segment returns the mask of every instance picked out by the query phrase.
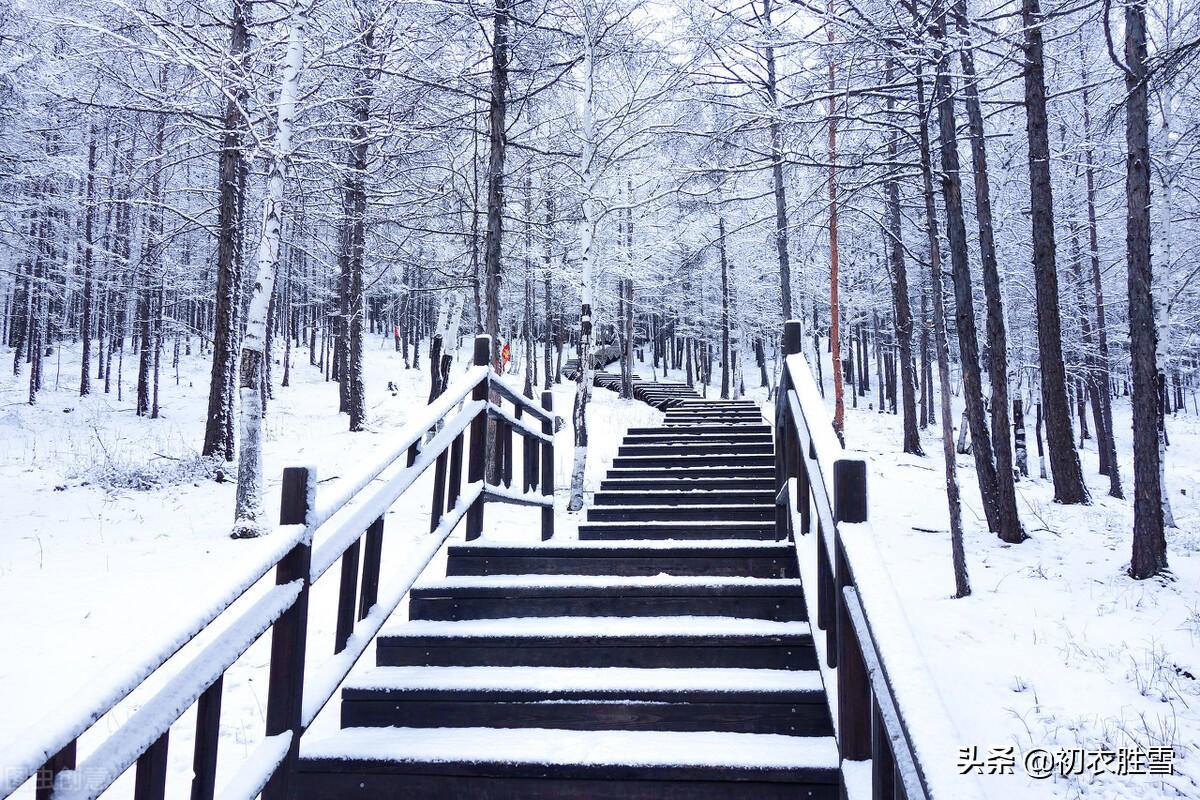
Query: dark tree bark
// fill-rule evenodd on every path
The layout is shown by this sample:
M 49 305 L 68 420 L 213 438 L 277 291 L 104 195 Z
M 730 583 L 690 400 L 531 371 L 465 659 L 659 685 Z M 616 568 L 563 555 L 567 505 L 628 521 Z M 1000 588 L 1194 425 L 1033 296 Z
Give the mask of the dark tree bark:
M 965 0 L 953 0 L 953 11 L 956 29 L 962 43 L 960 52 L 964 79 L 963 87 L 971 146 L 981 267 L 986 306 L 987 357 L 991 389 L 991 435 L 996 477 L 996 498 L 1000 538 L 1013 544 L 1026 538 L 1016 504 L 1009 416 L 1007 340 L 997 257 L 994 240 L 990 188 L 983 115 L 981 108 Z
M 892 167 L 886 182 L 888 213 L 888 240 L 894 305 L 896 314 L 895 327 L 898 340 L 900 361 L 901 400 L 903 413 L 903 452 L 924 456 L 920 441 L 916 408 L 914 364 L 912 345 L 913 321 L 909 297 L 907 269 L 905 263 L 902 235 L 899 187 L 895 170 L 899 169 L 898 130 L 894 129 L 888 141 L 888 152 Z M 890 84 L 892 80 L 893 64 L 889 56 L 885 80 Z M 889 93 L 887 103 L 890 112 L 894 107 L 894 99 Z M 865 372 L 860 363 L 860 372 Z
M 1095 396 L 1099 400 L 1101 416 L 1097 421 L 1098 436 L 1103 433 L 1097 444 L 1103 454 L 1101 458 L 1101 472 L 1109 477 L 1109 495 L 1116 498 L 1124 498 L 1116 452 L 1111 405 L 1111 382 L 1105 301 L 1101 277 L 1095 193 L 1094 156 L 1091 142 L 1090 105 L 1086 68 L 1082 75 L 1082 99 L 1084 138 L 1088 144 L 1085 150 L 1085 176 L 1089 250 L 1092 286 L 1094 294 L 1098 353 L 1094 383 Z M 1081 64 L 1087 60 L 1081 57 Z
M 961 189 L 960 165 L 950 75 L 950 51 L 945 45 L 946 32 L 944 14 L 939 14 L 939 36 L 944 44 L 938 58 L 934 97 L 938 112 L 942 182 L 955 302 L 955 318 L 958 337 L 966 415 L 983 507 L 989 530 L 999 534 L 1003 532 L 997 498 L 997 477 L 983 401 L 975 317 Z
M 1041 10 L 1039 0 L 1022 0 L 1022 19 L 1024 27 L 1024 87 L 1029 161 L 1034 273 L 1036 294 L 1038 346 L 1047 441 L 1057 503 L 1070 504 L 1090 502 L 1074 444 L 1062 349 L 1052 190 L 1051 183 Z
M 1129 308 L 1130 350 L 1133 378 L 1132 410 L 1134 462 L 1134 521 L 1130 575 L 1137 580 L 1152 577 L 1168 569 L 1164 524 L 1160 463 L 1157 350 L 1157 331 L 1154 312 L 1150 222 L 1150 165 L 1146 28 L 1145 0 L 1132 0 L 1125 6 L 1125 71 L 1126 97 L 1127 283 Z
M 918 126 L 922 182 L 933 305 L 934 344 L 939 375 L 942 424 L 942 441 L 953 569 L 956 587 L 956 597 L 965 597 L 971 594 L 962 528 L 960 492 L 958 482 L 951 407 L 949 352 L 946 331 L 939 230 L 933 184 L 932 157 L 929 138 L 922 66 L 918 64 L 916 79 L 916 95 L 918 110 Z
M 136 413 L 141 417 L 152 412 L 151 384 L 151 373 L 154 351 L 154 301 L 155 285 L 160 278 L 163 243 L 163 196 L 162 177 L 163 171 L 159 163 L 164 152 L 165 124 L 165 114 L 158 114 L 152 152 L 150 187 L 150 207 L 147 213 L 145 244 L 141 258 L 138 312 L 139 337 L 141 341 L 137 387 Z M 164 88 L 166 70 L 164 66 L 162 73 Z
M 91 341 L 94 297 L 93 276 L 94 229 L 95 207 L 95 180 L 97 149 L 97 131 L 93 122 L 90 129 L 85 197 L 84 222 L 84 248 L 82 261 L 83 277 L 83 293 L 79 327 L 82 344 L 80 382 L 80 396 L 90 395 L 91 381 L 90 365 L 91 359 Z
M 231 87 L 224 115 L 218 179 L 217 258 L 217 284 L 215 298 L 212 366 L 209 391 L 208 411 L 202 454 L 232 461 L 235 455 L 234 436 L 233 382 L 238 354 L 239 331 L 236 320 L 241 300 L 239 263 L 237 258 L 240 212 L 244 199 L 243 161 L 241 146 L 245 122 L 241 113 L 248 96 L 246 87 L 240 83 Z M 231 22 L 230 59 L 245 69 L 248 54 L 250 0 L 233 0 L 233 14 Z
M 506 112 L 509 56 L 508 31 L 509 13 L 508 0 L 494 0 L 489 118 L 489 157 L 487 175 L 487 221 L 484 247 L 485 291 L 487 307 L 485 321 L 485 331 L 495 343 L 499 341 L 500 287 L 501 281 L 505 162 L 506 154 Z M 501 347 L 493 346 L 493 367 L 499 372 Z

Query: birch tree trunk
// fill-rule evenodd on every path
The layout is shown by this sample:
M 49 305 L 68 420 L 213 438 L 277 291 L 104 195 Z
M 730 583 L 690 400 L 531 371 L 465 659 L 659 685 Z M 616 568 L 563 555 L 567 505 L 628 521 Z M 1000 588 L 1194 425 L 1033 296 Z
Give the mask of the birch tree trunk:
M 580 224 L 581 272 L 580 358 L 573 412 L 575 449 L 571 477 L 568 511 L 579 511 L 583 506 L 588 440 L 586 413 L 592 392 L 593 376 L 592 351 L 592 290 L 594 253 L 594 240 L 597 224 L 598 201 L 596 197 L 594 104 L 594 45 L 590 20 L 586 20 L 582 69 L 581 128 L 582 149 L 581 166 L 583 213 Z
M 266 531 L 266 517 L 263 502 L 262 456 L 262 377 L 267 316 L 278 265 L 285 194 L 285 168 L 291 152 L 296 105 L 305 53 L 305 38 L 308 16 L 313 0 L 293 0 L 290 7 L 288 42 L 278 98 L 276 139 L 268 175 L 261 239 L 258 246 L 256 278 L 252 289 L 240 359 L 240 432 L 239 465 L 233 538 L 257 537 Z

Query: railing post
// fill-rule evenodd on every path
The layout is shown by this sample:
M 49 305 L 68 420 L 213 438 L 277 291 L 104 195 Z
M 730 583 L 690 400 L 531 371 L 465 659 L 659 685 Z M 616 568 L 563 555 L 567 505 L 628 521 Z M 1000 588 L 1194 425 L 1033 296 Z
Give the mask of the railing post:
M 838 727 L 840 751 L 843 759 L 855 761 L 867 760 L 871 755 L 871 722 L 872 710 L 869 680 L 861 649 L 846 602 L 845 593 L 856 591 L 851 583 L 839 588 L 837 622 L 838 677 L 837 682 Z M 844 551 L 839 547 L 837 556 L 839 584 L 843 575 L 843 569 L 848 567 L 845 563 Z
M 263 800 L 286 800 L 295 794 L 293 783 L 297 763 L 302 723 L 304 672 L 311 563 L 311 544 L 306 531 L 305 538 L 280 560 L 276 569 L 276 585 L 301 581 L 301 590 L 293 605 L 276 621 L 272 629 L 266 721 L 266 736 L 274 736 L 290 731 L 292 735 L 287 755 L 265 786 L 262 794 Z M 284 470 L 282 487 L 280 525 L 306 525 L 315 499 L 316 469 L 311 467 L 292 467 Z
M 218 754 L 220 711 L 223 697 L 223 676 L 221 676 L 200 696 L 197 706 L 195 739 L 193 757 L 193 778 L 191 786 L 191 800 L 213 800 L 215 793 L 215 780 Z
M 833 510 L 835 518 L 838 522 L 857 523 L 868 521 L 866 462 L 859 459 L 840 459 L 834 462 L 833 479 Z
M 362 572 L 362 584 L 359 597 L 358 620 L 364 619 L 375 605 L 377 601 L 380 573 L 384 526 L 384 518 L 380 517 L 373 522 L 366 532 Z
M 543 496 L 553 499 L 554 493 L 554 460 L 553 437 L 554 433 L 553 396 L 551 391 L 543 391 L 541 397 L 541 406 L 547 413 L 548 420 L 542 422 L 542 433 L 551 437 L 550 441 L 541 443 L 540 451 L 541 463 L 540 474 L 541 492 Z M 541 509 L 541 537 L 543 541 L 549 541 L 554 535 L 554 508 L 550 507 Z
M 57 753 L 53 756 L 37 771 L 35 779 L 35 800 L 48 800 L 52 797 L 55 778 L 59 772 L 74 770 L 76 766 L 77 744 L 76 740 L 72 740 Z
M 788 467 L 796 461 L 795 449 L 798 444 L 795 440 L 793 426 L 788 426 L 788 392 L 791 382 L 786 360 L 776 389 L 775 408 L 775 491 L 777 496 L 790 477 Z M 782 344 L 785 357 L 800 352 L 802 347 L 802 324 L 796 320 L 785 321 Z M 779 505 L 776 509 L 776 540 L 786 540 L 788 536 L 791 508 Z
M 470 428 L 470 447 L 468 467 L 468 483 L 473 485 L 484 480 L 488 455 L 487 439 L 488 415 L 485 408 L 472 420 Z M 476 498 L 467 512 L 465 538 L 470 541 L 479 538 L 482 532 L 484 515 L 484 498 L 482 494 Z M 485 366 L 490 368 L 492 343 L 490 337 L 485 334 L 475 337 L 473 359 L 474 366 Z M 472 390 L 472 401 L 488 400 L 491 378 L 490 370 L 485 378 Z
M 888 734 L 879 705 L 878 699 L 873 702 L 871 730 L 872 792 L 872 800 L 894 800 L 897 796 L 896 765 L 892 742 Z

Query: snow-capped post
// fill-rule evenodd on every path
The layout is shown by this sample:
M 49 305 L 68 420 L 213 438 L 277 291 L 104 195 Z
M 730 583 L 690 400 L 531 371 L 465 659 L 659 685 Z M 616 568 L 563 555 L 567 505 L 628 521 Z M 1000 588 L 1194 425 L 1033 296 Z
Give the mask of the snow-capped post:
M 267 317 L 279 260 L 285 183 L 285 168 L 291 152 L 296 103 L 304 60 L 305 32 L 313 0 L 293 0 L 291 5 L 288 44 L 279 91 L 276 139 L 268 176 L 262 231 L 257 257 L 257 272 L 251 296 L 240 360 L 240 421 L 241 435 L 234 529 L 231 535 L 235 538 L 255 537 L 265 533 L 263 502 L 262 457 L 262 421 L 263 411 L 262 380 Z
M 292 783 L 298 757 L 299 741 L 302 729 L 303 687 L 311 562 L 311 540 L 308 534 L 280 561 L 276 569 L 276 586 L 300 581 L 301 589 L 294 603 L 279 618 L 272 627 L 266 723 L 267 737 L 292 732 L 288 753 L 267 783 L 262 794 L 263 800 L 284 800 L 295 795 Z M 280 525 L 307 525 L 315 503 L 316 471 L 315 467 L 291 467 L 284 470 L 281 490 Z
M 540 452 L 541 461 L 540 472 L 541 492 L 543 496 L 553 498 L 554 492 L 554 452 L 552 440 L 541 443 Z M 552 438 L 554 434 L 553 396 L 551 391 L 547 390 L 541 393 L 541 407 L 546 411 L 547 417 L 542 423 L 542 433 Z M 554 510 L 552 506 L 541 508 L 541 537 L 543 541 L 549 541 L 554 535 Z
M 471 422 L 469 440 L 468 486 L 484 481 L 489 448 L 488 437 L 487 411 L 480 411 Z M 470 541 L 479 538 L 482 532 L 484 509 L 484 499 L 481 493 L 474 501 L 467 512 L 465 538 Z M 480 335 L 475 337 L 473 356 L 473 365 L 478 366 L 489 366 L 492 362 L 492 341 L 490 336 Z M 472 391 L 472 401 L 488 401 L 491 375 L 489 371 L 487 378 L 479 382 Z

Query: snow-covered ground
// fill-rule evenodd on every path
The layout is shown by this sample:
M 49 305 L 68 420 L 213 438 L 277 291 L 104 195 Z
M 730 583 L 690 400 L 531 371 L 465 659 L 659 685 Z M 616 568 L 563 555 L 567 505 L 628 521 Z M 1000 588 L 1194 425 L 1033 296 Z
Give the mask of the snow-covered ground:
M 924 433 L 925 459 L 899 454 L 899 419 L 868 409 L 862 397 L 860 408 L 847 410 L 847 443 L 869 459 L 872 526 L 915 639 L 964 747 L 1083 747 L 1094 750 L 1167 745 L 1176 747 L 1175 777 L 1111 776 L 1043 780 L 983 775 L 982 784 L 993 798 L 1124 798 L 1199 797 L 1200 688 L 1200 516 L 1195 501 L 1200 472 L 1200 420 L 1185 414 L 1171 420 L 1167 478 L 1179 528 L 1168 533 L 1173 580 L 1133 582 L 1123 574 L 1129 555 L 1130 505 L 1106 497 L 1107 480 L 1098 475 L 1093 441 L 1082 455 L 1094 502 L 1085 508 L 1056 506 L 1049 482 L 1034 478 L 1018 484 L 1022 514 L 1032 539 L 1016 547 L 1003 544 L 983 527 L 970 457 L 959 457 L 973 596 L 954 601 L 939 444 L 935 428 Z M 66 348 L 59 368 L 47 361 L 47 385 L 34 408 L 26 404 L 26 375 L 0 378 L 0 595 L 7 612 L 0 617 L 0 761 L 22 743 L 38 720 L 115 681 L 162 644 L 167 633 L 221 596 L 235 575 L 271 550 L 272 541 L 230 541 L 233 484 L 216 482 L 196 458 L 203 431 L 209 361 L 198 355 L 183 359 L 178 386 L 173 370 L 164 368 L 162 420 L 139 419 L 133 414 L 130 367 L 122 403 L 99 391 L 84 401 L 77 397 L 78 352 Z M 293 387 L 277 390 L 267 421 L 266 474 L 274 508 L 283 466 L 316 463 L 325 493 L 378 459 L 424 405 L 428 373 L 406 369 L 390 346 L 373 340 L 366 355 L 370 431 L 351 435 L 337 409 L 336 385 L 323 382 L 302 349 L 294 354 Z M 268 651 L 260 644 L 247 653 L 226 676 L 220 775 L 228 777 L 262 735 Z M 588 479 L 593 488 L 608 466 L 625 428 L 658 420 L 659 412 L 598 389 L 590 413 L 591 442 Z M 427 534 L 428 490 L 418 483 L 388 517 L 384 574 Z M 574 385 L 565 382 L 555 390 L 555 408 L 568 425 L 557 437 L 558 535 L 570 538 L 578 516 L 563 511 L 571 457 L 570 411 Z M 325 578 L 314 589 L 310 646 L 320 657 L 332 649 L 334 579 Z M 537 540 L 537 513 L 528 508 L 488 506 L 489 536 Z M 184 793 L 190 776 L 192 712 L 171 730 L 172 793 Z M 1132 480 L 1127 403 L 1118 399 L 1115 409 L 1126 489 Z M 138 692 L 95 728 L 109 732 L 136 710 L 147 693 Z M 317 721 L 318 728 L 334 723 L 335 703 Z M 81 742 L 83 757 L 99 738 L 94 734 Z M 128 773 L 113 796 L 130 794 Z M 750 388 L 751 397 L 765 401 L 765 390 Z M 1031 468 L 1038 470 L 1030 429 Z M 359 668 L 374 663 L 369 650 Z
M 230 540 L 234 483 L 214 481 L 212 468 L 198 458 L 206 413 L 209 359 L 198 355 L 182 358 L 178 378 L 164 363 L 161 419 L 138 418 L 134 412 L 136 367 L 126 363 L 123 400 L 94 382 L 91 397 L 78 398 L 79 349 L 69 347 L 48 361 L 45 386 L 35 406 L 27 405 L 28 372 L 0 377 L 0 602 L 7 611 L 0 619 L 0 766 L 7 765 L 38 721 L 104 693 L 169 643 L 174 632 L 223 597 L 234 580 L 277 547 L 271 539 Z M 359 475 L 393 448 L 395 435 L 422 412 L 428 392 L 428 372 L 406 369 L 389 343 L 372 340 L 366 355 L 369 431 L 348 433 L 346 416 L 337 414 L 337 384 L 325 382 L 303 349 L 293 352 L 292 387 L 277 388 L 266 419 L 265 473 L 271 510 L 278 507 L 279 478 L 285 465 L 318 464 L 318 496 Z M 269 650 L 264 636 L 225 676 L 219 776 L 228 778 L 263 735 Z M 624 428 L 662 418 L 655 410 L 597 389 L 590 418 L 593 429 L 588 485 L 594 488 L 614 455 Z M 429 473 L 393 508 L 386 524 L 383 584 L 428 532 Z M 555 409 L 567 425 L 556 437 L 557 536 L 571 538 L 578 516 L 564 513 L 571 461 L 573 382 L 555 386 Z M 331 654 L 337 577 L 326 577 L 314 586 L 309 654 Z M 537 510 L 488 504 L 487 529 L 492 538 L 539 540 Z M 185 792 L 190 777 L 194 711 L 172 729 L 170 756 L 173 793 Z M 80 758 L 138 708 L 158 682 L 152 680 L 82 738 Z M 113 790 L 114 797 L 131 793 L 132 769 Z M 165 678 L 196 649 L 191 646 L 166 665 Z M 455 374 L 469 362 L 469 341 L 456 362 Z M 317 724 L 337 716 L 335 702 Z M 0 360 L 11 365 L 12 352 L 4 347 Z M 255 587 L 242 602 L 253 601 L 263 587 Z M 359 667 L 374 664 L 369 650 Z M 33 796 L 31 785 L 17 797 Z M 519 390 L 520 376 L 509 376 Z

